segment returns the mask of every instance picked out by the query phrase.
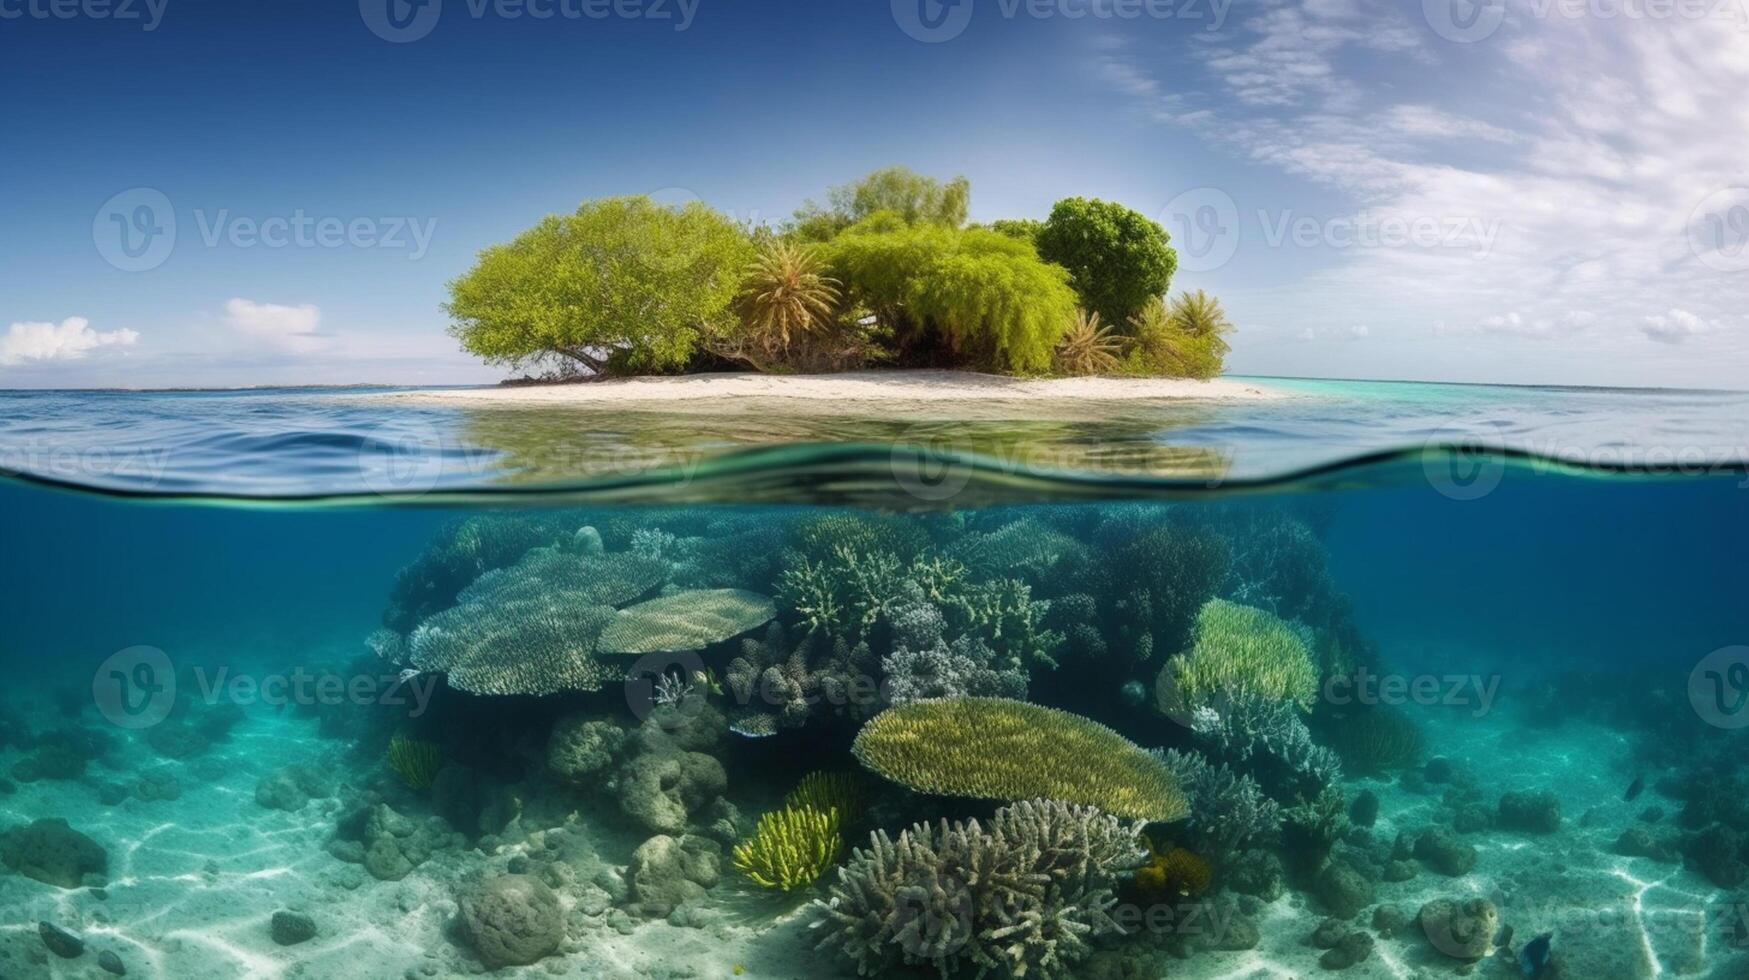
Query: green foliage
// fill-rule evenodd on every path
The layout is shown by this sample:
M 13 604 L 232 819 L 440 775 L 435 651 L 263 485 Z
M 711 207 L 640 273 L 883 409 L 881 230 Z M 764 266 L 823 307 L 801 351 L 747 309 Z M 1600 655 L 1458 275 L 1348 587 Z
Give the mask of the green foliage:
M 1134 342 L 1125 368 L 1132 374 L 1206 379 L 1219 375 L 1230 347 L 1223 336 L 1235 330 L 1217 299 L 1198 289 L 1195 293 L 1182 292 L 1169 303 L 1157 297 L 1129 320 L 1129 329 Z
M 1082 305 L 1100 314 L 1107 323 L 1120 324 L 1167 291 L 1177 264 L 1176 254 L 1169 244 L 1170 236 L 1162 226 L 1132 209 L 1111 202 L 1077 197 L 1058 201 L 1037 237 L 1038 252 L 1043 258 L 1068 269 Z
M 573 215 L 550 216 L 509 243 L 482 250 L 474 268 L 450 284 L 451 331 L 467 350 L 497 365 L 558 367 L 562 371 L 633 373 L 672 371 L 688 365 L 705 334 L 727 330 L 735 323 L 731 304 L 754 250 L 745 233 L 728 218 L 697 202 L 673 209 L 641 196 L 586 201 Z
M 972 697 L 917 701 L 887 709 L 866 724 L 853 742 L 853 752 L 866 767 L 917 792 L 1009 801 L 1047 799 L 1097 807 L 1117 816 L 1157 821 L 1179 820 L 1188 814 L 1188 802 L 1165 763 L 1096 721 L 1062 711 L 1011 699 Z
M 989 230 L 1036 245 L 1038 238 L 1044 227 L 1044 222 L 1036 219 L 997 219 L 985 225 Z
M 826 241 L 850 226 L 881 212 L 889 213 L 906 225 L 931 224 L 957 228 L 965 223 L 969 203 L 970 183 L 965 177 L 957 177 L 945 183 L 900 166 L 878 170 L 852 183 L 832 188 L 828 192 L 828 204 L 824 207 L 810 201 L 797 212 L 790 228 L 790 237 L 809 242 Z
M 1124 346 L 1109 326 L 1101 326 L 1099 314 L 1082 311 L 1077 314 L 1076 321 L 1055 352 L 1055 368 L 1061 373 L 1071 375 L 1094 375 L 1114 373 L 1120 366 L 1119 356 Z
M 898 359 L 903 364 L 949 364 L 1033 374 L 1049 369 L 1055 348 L 1073 325 L 1076 303 L 1065 270 L 1042 261 L 1029 243 L 986 229 L 959 230 L 942 224 L 898 225 L 882 213 L 834 238 L 826 248 L 827 261 L 854 303 L 869 310 L 891 335 Z
M 386 754 L 386 759 L 390 768 L 400 775 L 409 788 L 423 790 L 431 786 L 442 764 L 441 748 L 433 743 L 410 739 L 398 733 L 391 738 Z

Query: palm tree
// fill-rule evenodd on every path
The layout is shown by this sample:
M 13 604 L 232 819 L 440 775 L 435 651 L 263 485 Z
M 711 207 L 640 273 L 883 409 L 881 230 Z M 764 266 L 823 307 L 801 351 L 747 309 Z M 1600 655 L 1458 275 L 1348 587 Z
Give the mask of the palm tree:
M 1115 372 L 1120 365 L 1118 356 L 1122 350 L 1122 342 L 1109 327 L 1101 327 L 1099 313 L 1091 313 L 1084 310 L 1077 312 L 1075 325 L 1071 327 L 1056 350 L 1056 362 L 1059 370 L 1066 374 L 1081 375 L 1105 374 Z
M 755 346 L 771 354 L 781 353 L 796 339 L 817 332 L 831 320 L 840 296 L 838 281 L 822 274 L 823 266 L 814 250 L 776 242 L 747 268 L 738 301 L 749 338 Z
M 1167 319 L 1171 326 L 1180 332 L 1192 337 L 1203 338 L 1209 345 L 1209 351 L 1222 357 L 1231 349 L 1221 336 L 1234 330 L 1218 299 L 1199 289 L 1193 293 L 1184 290 L 1172 302 Z

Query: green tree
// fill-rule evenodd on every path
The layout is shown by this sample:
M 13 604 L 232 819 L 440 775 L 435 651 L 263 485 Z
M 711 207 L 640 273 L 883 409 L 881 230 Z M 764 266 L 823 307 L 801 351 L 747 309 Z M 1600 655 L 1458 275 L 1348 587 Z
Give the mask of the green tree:
M 1054 349 L 1075 322 L 1076 302 L 1065 270 L 1042 261 L 1029 243 L 986 229 L 959 229 L 940 223 L 906 224 L 890 212 L 880 212 L 847 229 L 826 246 L 825 258 L 854 304 L 871 312 L 890 337 L 896 359 L 906 365 L 970 366 L 1027 373 L 1049 370 Z
M 678 370 L 692 359 L 705 335 L 734 329 L 737 321 L 731 305 L 755 251 L 746 234 L 726 217 L 698 202 L 670 208 L 638 195 L 585 202 L 572 215 L 550 216 L 511 242 L 483 250 L 471 270 L 449 284 L 450 300 L 444 308 L 453 321 L 450 330 L 467 350 L 495 364 L 556 369 L 561 373 L 640 373 Z
M 1153 300 L 1167 292 L 1176 266 L 1176 251 L 1170 247 L 1170 236 L 1162 226 L 1128 207 L 1096 199 L 1070 198 L 1057 202 L 1037 237 L 1038 253 L 1046 260 L 1067 267 L 1083 306 L 1100 314 L 1105 323 L 1123 324 Z
M 988 223 L 987 229 L 1022 240 L 1036 245 L 1038 237 L 1044 226 L 1044 222 L 1034 219 L 998 219 Z
M 965 177 L 958 177 L 944 183 L 906 168 L 895 166 L 876 171 L 852 183 L 828 189 L 826 207 L 809 200 L 796 214 L 790 228 L 791 237 L 810 242 L 826 241 L 850 226 L 881 212 L 890 212 L 906 224 L 936 224 L 956 228 L 965 224 L 969 205 L 970 183 Z

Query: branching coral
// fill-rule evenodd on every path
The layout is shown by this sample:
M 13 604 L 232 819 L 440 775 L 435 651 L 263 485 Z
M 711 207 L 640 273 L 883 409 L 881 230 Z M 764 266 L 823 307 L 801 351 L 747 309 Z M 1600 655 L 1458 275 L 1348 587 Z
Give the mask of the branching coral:
M 950 643 L 947 638 L 948 624 L 939 607 L 926 599 L 920 586 L 911 585 L 911 601 L 895 610 L 892 623 L 893 652 L 882 661 L 888 699 L 895 704 L 931 698 L 989 696 L 1025 699 L 1028 675 L 1018 657 L 999 658 L 978 633 L 965 633 Z
M 1174 828 L 1175 835 L 1195 851 L 1219 863 L 1248 846 L 1273 839 L 1279 828 L 1279 805 L 1267 797 L 1255 781 L 1223 764 L 1211 763 L 1199 753 L 1170 749 L 1158 754 L 1189 799 L 1190 813 L 1183 825 Z
M 1319 794 L 1283 811 L 1283 841 L 1289 860 L 1304 873 L 1316 873 L 1324 868 L 1335 845 L 1350 829 L 1347 802 L 1340 790 L 1334 787 L 1326 787 Z
M 734 866 L 759 886 L 787 891 L 811 884 L 836 863 L 843 846 L 841 827 L 842 814 L 835 808 L 827 810 L 805 805 L 784 807 L 761 817 L 752 836 L 731 849 Z
M 975 821 L 916 825 L 893 839 L 878 831 L 865 849 L 856 849 L 826 899 L 813 904 L 822 949 L 838 949 L 855 963 L 861 975 L 883 975 L 900 965 L 930 965 L 944 978 L 966 965 L 1002 976 L 1057 980 L 1070 977 L 1098 938 L 1123 932 L 1111 914 L 1119 880 L 1141 864 L 1145 856 L 1136 832 L 1096 809 L 1049 801 L 1030 801 L 999 809 L 987 829 Z
M 772 623 L 762 639 L 743 639 L 741 654 L 730 662 L 725 673 L 725 688 L 732 701 L 733 729 L 740 734 L 757 737 L 774 734 L 781 729 L 800 727 L 817 713 L 847 713 L 858 718 L 872 712 L 880 700 L 873 676 L 875 661 L 866 643 L 851 644 L 844 638 L 809 632 L 796 639 L 778 623 Z
M 1001 800 L 1044 798 L 1094 806 L 1120 816 L 1156 821 L 1178 820 L 1188 814 L 1188 802 L 1164 763 L 1099 723 L 1064 711 L 1002 698 L 961 698 L 920 701 L 890 708 L 867 723 L 854 741 L 853 752 L 866 767 L 917 792 Z
M 1023 518 L 986 533 L 967 533 L 946 548 L 946 555 L 966 566 L 973 574 L 986 578 L 1005 576 L 1019 577 L 1035 586 L 1041 584 L 1055 567 L 1066 561 L 1086 561 L 1088 549 L 1069 536 L 1035 520 Z
M 1156 700 L 1161 711 L 1176 718 L 1242 694 L 1295 702 L 1309 712 L 1316 701 L 1319 677 L 1303 639 L 1286 622 L 1263 610 L 1217 599 L 1206 602 L 1196 618 L 1193 647 L 1185 654 L 1168 661 L 1156 679 Z
M 1315 796 L 1340 776 L 1340 759 L 1328 749 L 1315 744 L 1297 709 L 1291 704 L 1244 693 L 1228 701 L 1222 710 L 1199 708 L 1192 717 L 1193 733 L 1212 755 L 1247 770 L 1274 797 L 1283 801 Z
M 397 633 L 406 634 L 422 619 L 453 604 L 458 594 L 485 572 L 513 564 L 530 550 L 556 540 L 563 528 L 556 518 L 534 519 L 525 517 L 485 514 L 448 524 L 414 562 L 398 572 L 384 616 L 384 625 Z
M 762 816 L 752 836 L 731 849 L 735 866 L 761 887 L 789 890 L 811 884 L 836 862 L 843 848 L 842 828 L 852 819 L 859 795 L 855 778 L 843 773 L 815 772 L 804 778 L 785 800 L 782 808 Z

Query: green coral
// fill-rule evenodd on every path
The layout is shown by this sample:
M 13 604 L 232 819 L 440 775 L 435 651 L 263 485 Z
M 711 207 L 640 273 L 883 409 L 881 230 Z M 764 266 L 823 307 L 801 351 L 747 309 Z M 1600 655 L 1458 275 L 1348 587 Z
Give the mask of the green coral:
M 842 828 L 855 811 L 858 795 L 856 781 L 846 774 L 819 772 L 810 774 L 789 794 L 782 807 L 761 817 L 753 834 L 731 849 L 734 866 L 759 886 L 787 891 L 813 883 L 836 863 L 843 847 Z
M 1098 722 L 1063 711 L 1004 698 L 957 698 L 917 701 L 890 708 L 865 724 L 853 743 L 853 753 L 868 768 L 917 792 L 1009 801 L 1042 798 L 1095 806 L 1119 816 L 1156 821 L 1176 820 L 1188 814 L 1186 797 L 1163 762 Z
M 1190 712 L 1246 693 L 1272 700 L 1295 702 L 1309 712 L 1317 698 L 1318 674 L 1303 639 L 1290 625 L 1267 611 L 1215 598 L 1204 605 L 1197 618 L 1192 649 L 1164 665 L 1156 680 L 1156 697 L 1159 708 L 1171 717 L 1186 717 Z
M 598 650 L 610 654 L 637 654 L 699 650 L 747 632 L 768 622 L 775 616 L 775 606 L 769 597 L 740 589 L 685 590 L 653 599 L 620 610 L 601 633 Z

